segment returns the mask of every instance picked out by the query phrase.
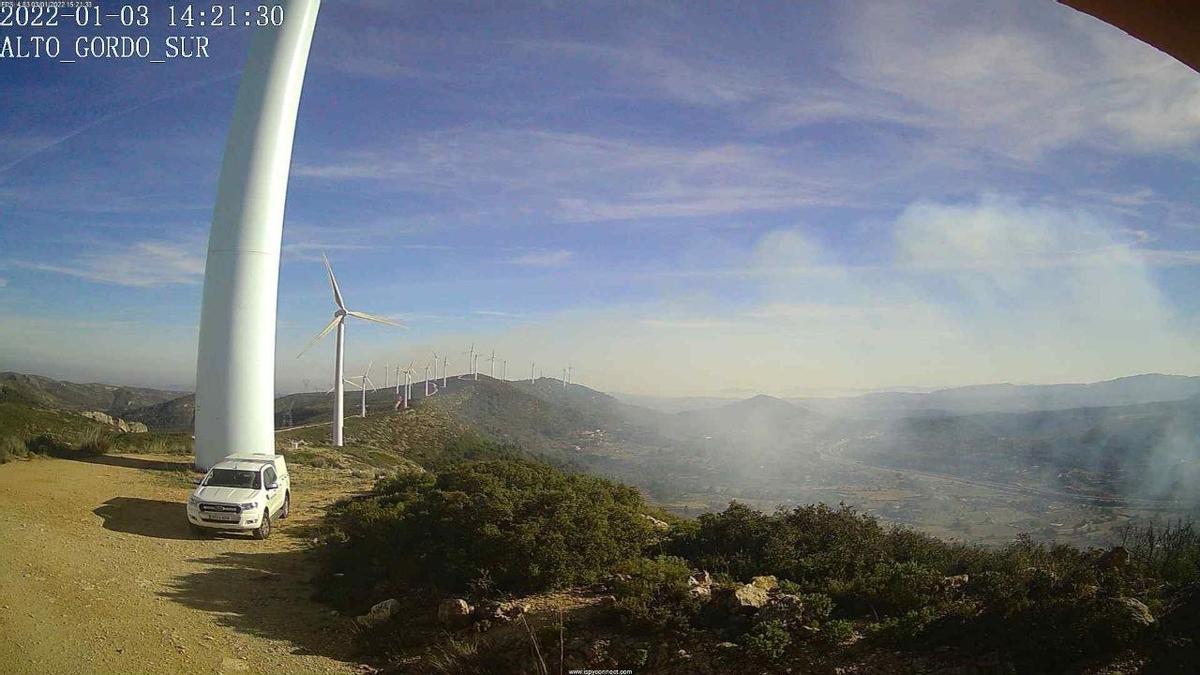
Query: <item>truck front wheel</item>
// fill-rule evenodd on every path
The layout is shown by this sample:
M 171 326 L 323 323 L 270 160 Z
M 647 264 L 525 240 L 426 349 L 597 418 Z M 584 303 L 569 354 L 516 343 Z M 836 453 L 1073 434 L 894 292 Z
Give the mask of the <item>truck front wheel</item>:
M 254 538 L 260 540 L 265 540 L 270 536 L 271 530 L 271 524 L 270 515 L 268 511 L 264 508 L 262 519 L 259 527 L 253 531 Z

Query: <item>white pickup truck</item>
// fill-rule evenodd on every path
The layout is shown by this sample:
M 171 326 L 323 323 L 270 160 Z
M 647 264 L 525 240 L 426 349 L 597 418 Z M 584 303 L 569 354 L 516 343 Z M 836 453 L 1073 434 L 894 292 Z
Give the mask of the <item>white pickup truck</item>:
M 270 536 L 273 518 L 282 519 L 287 517 L 290 509 L 290 479 L 283 455 L 247 454 L 228 456 L 212 467 L 187 500 L 187 513 L 190 530 L 199 535 L 214 530 L 251 531 L 256 539 L 265 539 Z

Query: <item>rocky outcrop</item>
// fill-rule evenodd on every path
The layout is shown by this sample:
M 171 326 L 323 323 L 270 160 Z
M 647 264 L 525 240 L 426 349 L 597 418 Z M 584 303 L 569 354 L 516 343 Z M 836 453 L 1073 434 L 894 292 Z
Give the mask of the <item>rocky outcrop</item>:
M 355 622 L 362 627 L 368 628 L 376 626 L 389 620 L 399 612 L 400 608 L 400 604 L 396 599 L 392 598 L 378 603 L 372 606 L 368 613 L 355 618 Z
M 656 518 L 647 514 L 641 514 L 643 518 L 647 520 L 654 528 L 662 531 L 670 530 L 670 525 L 666 522 Z
M 474 609 L 466 600 L 459 598 L 442 600 L 439 605 L 437 615 L 440 622 L 447 625 L 453 626 L 462 625 L 468 623 L 472 616 Z
M 1119 597 L 1102 600 L 1105 612 L 1119 628 L 1136 631 L 1149 627 L 1155 623 L 1155 618 L 1147 606 L 1139 600 L 1129 597 Z
M 707 571 L 703 571 L 696 575 L 693 575 L 688 578 L 689 594 L 694 598 L 704 601 L 710 600 L 712 593 L 712 586 L 713 582 L 710 575 Z
M 751 583 L 720 589 L 719 593 L 714 595 L 714 599 L 719 601 L 726 609 L 736 613 L 754 613 L 769 602 L 769 595 L 767 590 L 761 586 Z
M 144 433 L 148 432 L 148 427 L 144 424 L 140 422 L 129 422 L 120 418 L 113 417 L 103 412 L 97 411 L 84 411 L 80 413 L 83 416 L 113 427 L 120 432 L 131 433 Z

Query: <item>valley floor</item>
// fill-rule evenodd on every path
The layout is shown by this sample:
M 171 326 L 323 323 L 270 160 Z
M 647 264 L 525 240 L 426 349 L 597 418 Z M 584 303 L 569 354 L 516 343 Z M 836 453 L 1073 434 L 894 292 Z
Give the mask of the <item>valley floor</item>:
M 292 517 L 279 523 L 271 539 L 259 542 L 241 534 L 198 539 L 188 532 L 183 504 L 191 488 L 188 457 L 107 456 L 89 461 L 38 459 L 0 465 L 0 655 L 0 673 L 127 672 L 131 673 L 358 672 L 361 667 L 348 659 L 350 622 L 309 599 L 315 562 L 306 551 L 305 531 L 333 500 L 365 488 L 367 480 L 305 467 L 293 467 L 294 492 Z

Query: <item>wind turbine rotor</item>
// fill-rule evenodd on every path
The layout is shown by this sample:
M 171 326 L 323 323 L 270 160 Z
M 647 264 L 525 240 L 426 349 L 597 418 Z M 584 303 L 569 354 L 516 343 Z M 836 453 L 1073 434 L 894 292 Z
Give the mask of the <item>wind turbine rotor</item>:
M 339 322 L 343 320 L 343 315 L 335 315 L 333 319 L 314 337 L 307 344 L 297 355 L 297 359 L 323 339 L 326 335 L 336 328 Z
M 347 315 L 368 321 L 394 326 L 407 328 L 406 324 L 395 320 L 373 315 L 363 312 L 352 310 L 345 310 Z
M 324 252 L 322 254 L 323 261 L 326 268 L 336 304 L 341 310 L 345 310 L 345 304 L 337 282 L 331 266 Z

